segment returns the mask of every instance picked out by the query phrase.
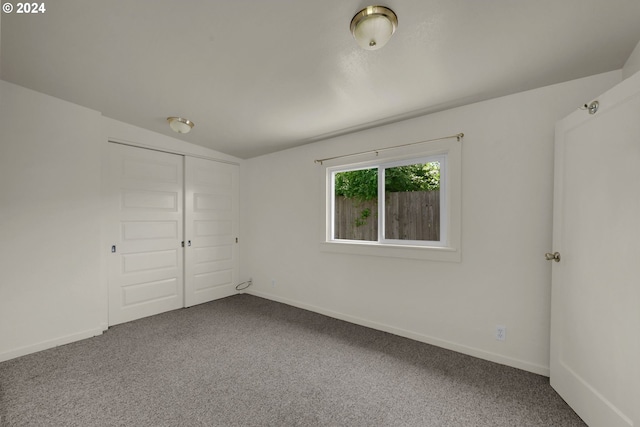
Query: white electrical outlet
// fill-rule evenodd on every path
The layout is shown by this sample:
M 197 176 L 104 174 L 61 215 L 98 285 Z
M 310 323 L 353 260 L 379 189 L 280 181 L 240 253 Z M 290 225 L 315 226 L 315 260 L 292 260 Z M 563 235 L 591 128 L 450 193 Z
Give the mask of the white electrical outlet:
M 274 287 L 276 286 L 276 281 L 277 280 L 273 279 L 271 281 L 271 286 Z
M 495 331 L 495 336 L 496 340 L 503 341 L 507 340 L 506 339 L 506 326 L 501 325 L 497 325 Z

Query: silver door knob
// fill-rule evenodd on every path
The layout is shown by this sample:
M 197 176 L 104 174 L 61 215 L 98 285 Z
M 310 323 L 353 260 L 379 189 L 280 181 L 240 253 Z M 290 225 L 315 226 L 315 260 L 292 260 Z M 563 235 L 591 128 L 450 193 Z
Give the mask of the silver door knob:
M 561 257 L 559 252 L 555 252 L 553 253 L 546 253 L 545 255 L 545 259 L 549 261 L 554 260 L 552 261 L 559 262 L 560 262 Z

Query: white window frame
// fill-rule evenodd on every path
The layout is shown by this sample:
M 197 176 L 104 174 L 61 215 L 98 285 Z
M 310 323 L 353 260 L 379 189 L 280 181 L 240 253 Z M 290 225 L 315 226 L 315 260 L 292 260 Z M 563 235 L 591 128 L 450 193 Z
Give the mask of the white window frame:
M 325 221 L 322 235 L 321 250 L 325 252 L 428 260 L 437 261 L 459 262 L 461 258 L 461 228 L 461 141 L 453 139 L 429 143 L 428 147 L 421 150 L 407 150 L 394 156 L 386 155 L 355 163 L 333 161 L 334 165 L 326 165 L 321 168 L 324 175 L 323 184 L 323 202 Z M 339 172 L 378 167 L 379 182 L 384 182 L 384 168 L 429 162 L 430 161 L 441 161 L 441 171 L 440 204 L 441 208 L 440 223 L 440 241 L 415 241 L 384 238 L 384 215 L 378 214 L 379 241 L 370 241 L 333 239 L 334 218 L 333 199 L 335 193 L 334 174 Z M 384 185 L 378 185 L 378 211 L 384 213 L 385 190 Z

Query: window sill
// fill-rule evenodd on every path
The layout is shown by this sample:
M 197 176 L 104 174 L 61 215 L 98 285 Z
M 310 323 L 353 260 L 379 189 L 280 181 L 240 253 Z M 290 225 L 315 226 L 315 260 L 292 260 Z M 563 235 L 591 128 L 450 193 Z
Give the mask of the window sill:
M 461 254 L 459 249 L 448 247 L 418 246 L 400 245 L 382 244 L 375 242 L 355 242 L 351 241 L 347 242 L 329 241 L 320 243 L 320 251 L 325 252 L 347 254 L 409 259 L 449 262 L 461 262 Z

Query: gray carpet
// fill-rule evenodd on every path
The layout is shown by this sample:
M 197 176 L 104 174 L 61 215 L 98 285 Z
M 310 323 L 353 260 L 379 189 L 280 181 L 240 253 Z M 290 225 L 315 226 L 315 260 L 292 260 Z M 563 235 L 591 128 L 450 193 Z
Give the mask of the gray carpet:
M 496 364 L 248 295 L 237 296 L 116 326 L 101 336 L 0 363 L 0 418 L 6 426 L 585 426 L 579 418 L 550 387 L 547 378 Z

